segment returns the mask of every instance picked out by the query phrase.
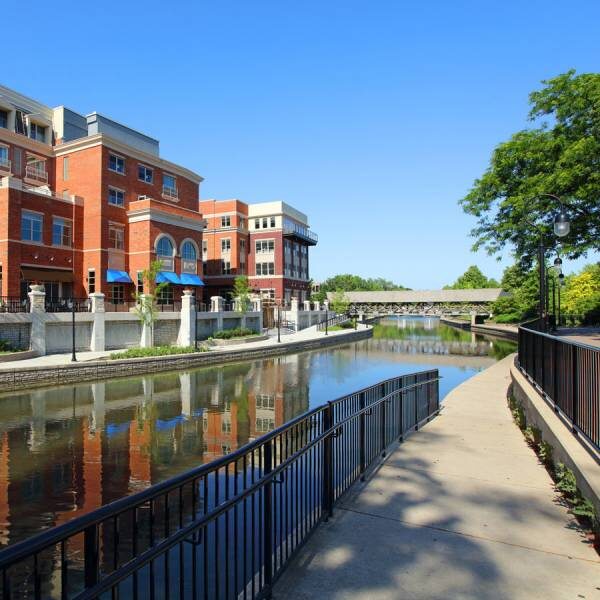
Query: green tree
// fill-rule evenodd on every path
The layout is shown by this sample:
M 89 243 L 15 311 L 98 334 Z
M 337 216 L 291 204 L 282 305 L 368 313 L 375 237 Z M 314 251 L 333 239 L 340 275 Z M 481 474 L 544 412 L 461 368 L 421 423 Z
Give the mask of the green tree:
M 529 119 L 534 127 L 518 132 L 494 150 L 489 167 L 461 202 L 464 211 L 478 218 L 477 225 L 471 232 L 475 240 L 474 249 L 485 248 L 489 254 L 495 254 L 507 245 L 513 246 L 519 256 L 535 256 L 540 231 L 548 245 L 552 239 L 552 220 L 558 208 L 556 200 L 542 195 L 550 192 L 568 200 L 572 232 L 563 240 L 562 255 L 573 259 L 600 248 L 600 157 L 600 74 L 594 73 L 577 75 L 572 70 L 553 79 L 543 82 L 543 88 L 531 94 Z
M 470 289 L 493 288 L 501 287 L 495 279 L 488 279 L 477 266 L 472 265 L 451 285 L 444 286 L 444 289 Z
M 330 277 L 321 283 L 321 291 L 324 300 L 326 292 L 334 292 L 338 290 L 345 291 L 368 291 L 397 290 L 408 289 L 403 286 L 382 278 L 371 278 L 365 279 L 357 275 L 349 274 L 340 274 Z
M 158 273 L 163 269 L 161 260 L 156 260 L 151 262 L 150 266 L 141 273 L 144 284 L 145 293 L 135 292 L 136 305 L 134 310 L 142 325 L 153 327 L 158 315 L 157 304 L 157 299 L 161 291 L 169 284 L 165 282 L 157 283 L 156 280 Z
M 234 300 L 239 298 L 239 312 L 248 312 L 250 305 L 250 287 L 248 277 L 244 275 L 240 275 L 235 278 L 231 295 Z
M 345 294 L 343 290 L 337 290 L 333 293 L 330 305 L 332 310 L 339 314 L 343 314 L 347 313 L 349 308 L 350 302 Z
M 565 314 L 576 315 L 581 323 L 597 323 L 600 319 L 600 264 L 587 265 L 579 274 L 570 276 L 567 280 L 563 297 L 562 307 Z

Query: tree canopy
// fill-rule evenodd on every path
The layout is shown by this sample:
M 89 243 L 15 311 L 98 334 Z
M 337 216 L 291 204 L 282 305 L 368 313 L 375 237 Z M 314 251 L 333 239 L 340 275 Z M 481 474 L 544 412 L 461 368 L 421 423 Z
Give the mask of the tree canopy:
M 497 288 L 501 286 L 495 279 L 491 278 L 488 279 L 476 265 L 471 265 L 453 284 L 444 286 L 444 289 L 469 289 L 492 288 Z
M 349 274 L 341 274 L 330 277 L 321 283 L 321 289 L 325 291 L 371 291 L 394 290 L 399 290 L 408 289 L 403 286 L 382 278 L 369 278 L 365 279 L 357 275 Z
M 540 235 L 549 247 L 556 243 L 552 231 L 553 218 L 560 208 L 557 200 L 542 194 L 554 194 L 563 199 L 571 221 L 571 233 L 561 240 L 563 257 L 574 258 L 586 255 L 588 251 L 600 249 L 600 73 L 577 74 L 572 70 L 555 78 L 542 82 L 544 86 L 529 96 L 531 108 L 529 115 L 533 127 L 516 133 L 507 141 L 497 146 L 492 155 L 490 165 L 460 202 L 465 212 L 478 218 L 477 225 L 471 232 L 475 240 L 473 249 L 485 248 L 489 254 L 496 254 L 507 245 L 512 246 L 518 255 L 534 256 Z

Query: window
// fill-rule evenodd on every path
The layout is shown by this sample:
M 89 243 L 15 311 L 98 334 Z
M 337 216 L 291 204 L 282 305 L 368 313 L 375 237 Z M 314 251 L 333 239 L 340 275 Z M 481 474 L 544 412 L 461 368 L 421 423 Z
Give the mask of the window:
M 264 263 L 256 263 L 256 275 L 260 276 L 261 275 L 274 275 L 274 263 L 272 262 Z
M 221 217 L 221 227 L 230 227 L 231 225 L 231 217 L 229 216 L 223 216 L 225 217 Z
M 260 219 L 255 219 L 254 225 L 255 229 L 260 229 Z
M 241 251 L 245 251 L 246 245 L 246 241 L 245 239 L 241 239 L 240 242 L 240 249 Z
M 95 271 L 94 269 L 90 269 L 89 271 L 88 269 L 88 279 L 87 277 L 88 285 L 88 294 L 92 294 L 95 293 Z
M 221 429 L 222 433 L 231 433 L 231 421 L 229 420 L 223 420 L 221 424 Z
M 111 290 L 111 302 L 114 304 L 123 304 L 125 300 L 125 296 L 124 285 L 120 284 L 112 285 Z
M 163 235 L 158 241 L 156 249 L 156 253 L 159 260 L 162 262 L 163 268 L 169 271 L 173 271 L 174 265 L 173 257 L 174 255 L 174 248 L 173 244 L 169 238 Z
M 144 293 L 144 285 L 143 272 L 138 270 L 137 275 L 137 291 L 140 295 Z
M 173 287 L 169 284 L 160 290 L 157 299 L 157 303 L 163 305 L 169 304 L 173 304 L 174 302 Z
M 221 240 L 221 249 L 222 253 L 229 253 L 231 249 L 231 240 L 228 238 Z
M 275 298 L 275 291 L 272 287 L 267 289 L 261 289 L 260 292 L 262 298 L 274 300 Z
M 266 394 L 258 394 L 256 397 L 256 409 L 274 409 L 274 396 Z
M 227 275 L 231 274 L 231 263 L 228 261 L 224 261 L 223 259 L 222 264 L 222 274 Z
M 276 223 L 275 217 L 273 216 L 271 217 L 270 218 L 270 227 L 274 228 Z
M 9 166 L 8 153 L 8 147 L 6 146 L 0 146 L 0 167 L 8 168 Z
M 124 207 L 124 191 L 114 188 L 109 188 L 108 203 L 113 206 Z
M 274 250 L 274 240 L 258 240 L 255 245 L 257 254 L 264 253 L 272 253 Z
M 52 236 L 52 244 L 58 246 L 71 246 L 72 234 L 72 221 L 58 217 L 53 217 Z
M 125 174 L 125 159 L 119 156 L 110 153 L 109 158 L 109 170 L 121 174 Z
M 17 148 L 13 148 L 13 174 L 20 177 L 21 171 L 22 153 L 21 149 Z
M 68 180 L 69 174 L 69 157 L 64 157 L 63 160 L 63 179 L 64 181 Z
M 256 432 L 264 433 L 272 430 L 275 428 L 275 424 L 274 419 L 262 418 L 256 418 Z
M 195 246 L 190 241 L 186 241 L 182 246 L 181 255 L 184 260 L 195 261 L 197 260 L 197 255 Z
M 25 241 L 42 242 L 43 219 L 42 215 L 26 211 L 22 211 L 21 228 L 21 239 Z
M 165 193 L 169 193 L 173 195 L 177 195 L 176 177 L 168 174 L 163 174 L 163 190 Z
M 144 165 L 139 164 L 138 167 L 138 179 L 144 182 L 151 184 L 153 181 L 153 169 Z
M 7 128 L 8 126 L 8 112 L 0 109 L 0 127 L 3 128 Z
M 239 227 L 242 229 L 244 229 L 246 225 L 246 222 L 244 218 L 242 217 L 240 217 L 239 220 Z
M 124 228 L 110 225 L 109 228 L 109 248 L 113 249 L 124 250 Z
M 267 217 L 264 217 L 262 220 L 262 226 L 263 228 L 267 228 L 268 226 L 268 221 Z
M 203 240 L 202 243 L 202 252 L 203 254 L 207 254 L 208 248 L 208 244 L 207 240 Z
M 39 125 L 35 123 L 31 123 L 29 130 L 29 138 L 42 142 L 46 142 L 46 131 L 47 127 Z

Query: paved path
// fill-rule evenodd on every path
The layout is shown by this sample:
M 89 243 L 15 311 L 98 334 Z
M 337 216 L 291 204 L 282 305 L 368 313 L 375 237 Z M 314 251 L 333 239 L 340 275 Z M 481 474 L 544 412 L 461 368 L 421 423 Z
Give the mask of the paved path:
M 27 359 L 0 363 L 0 370 L 12 370 L 31 367 L 50 367 L 71 364 L 71 352 L 66 353 L 46 355 Z M 271 332 L 269 339 L 253 342 L 218 347 L 213 345 L 211 352 L 218 353 L 243 350 L 259 349 L 278 345 L 276 333 Z M 320 339 L 325 336 L 324 331 L 317 331 L 316 326 L 314 326 L 295 333 L 281 334 L 281 343 L 288 343 Z M 121 350 L 114 350 L 107 351 L 84 351 L 76 353 L 78 362 L 87 362 L 105 358 L 112 354 Z M 328 332 L 328 336 L 332 337 L 342 335 L 355 330 L 339 330 Z M 359 329 L 366 329 L 365 325 L 359 324 Z
M 396 450 L 370 480 L 355 489 L 336 510 L 334 518 L 319 528 L 275 586 L 275 599 L 297 600 L 317 598 L 338 599 L 480 599 L 509 600 L 532 599 L 600 599 L 600 561 L 553 490 L 552 481 L 513 422 L 506 403 L 510 361 L 515 357 L 508 357 L 454 389 L 445 399 L 442 414 Z

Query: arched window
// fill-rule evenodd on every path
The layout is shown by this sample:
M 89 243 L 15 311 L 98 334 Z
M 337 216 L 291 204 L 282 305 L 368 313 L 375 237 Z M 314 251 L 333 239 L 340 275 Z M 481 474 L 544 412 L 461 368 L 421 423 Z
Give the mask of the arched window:
M 193 243 L 189 241 L 183 243 L 181 250 L 181 255 L 184 260 L 189 261 L 193 261 L 197 260 L 197 254 L 196 249 Z
M 174 248 L 173 243 L 168 237 L 163 235 L 159 239 L 156 246 L 156 253 L 158 258 L 162 264 L 162 268 L 167 271 L 174 271 Z
M 170 239 L 164 236 L 159 239 L 156 249 L 157 255 L 160 257 L 164 257 L 173 258 L 173 245 Z

